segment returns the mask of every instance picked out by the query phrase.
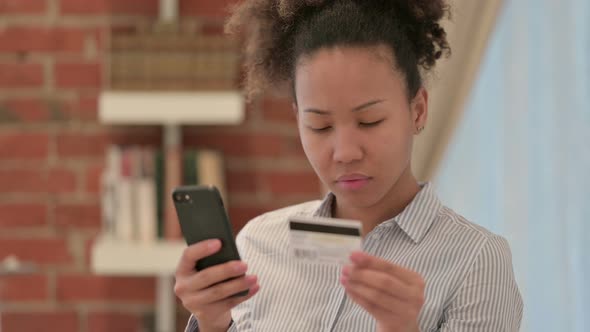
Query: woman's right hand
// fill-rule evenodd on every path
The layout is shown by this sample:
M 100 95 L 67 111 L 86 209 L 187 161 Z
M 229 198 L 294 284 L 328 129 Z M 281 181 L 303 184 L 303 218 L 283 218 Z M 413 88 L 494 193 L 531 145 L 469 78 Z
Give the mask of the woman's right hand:
M 245 274 L 247 267 L 243 261 L 233 261 L 221 264 L 197 271 L 195 267 L 197 261 L 213 254 L 221 249 L 221 240 L 214 239 L 200 242 L 187 247 L 182 255 L 175 274 L 175 284 L 174 291 L 181 300 L 184 307 L 192 313 L 198 321 L 200 331 L 204 332 L 211 331 L 227 331 L 231 321 L 231 315 L 230 310 L 237 305 L 247 300 L 256 294 L 259 288 L 256 276 Z M 246 296 L 229 297 L 232 295 L 246 290 L 250 290 Z

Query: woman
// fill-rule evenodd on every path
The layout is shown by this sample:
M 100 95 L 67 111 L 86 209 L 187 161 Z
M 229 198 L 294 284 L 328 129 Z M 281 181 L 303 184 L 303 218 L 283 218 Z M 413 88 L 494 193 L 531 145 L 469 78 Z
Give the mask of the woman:
M 267 213 L 249 222 L 236 238 L 244 262 L 232 262 L 196 272 L 193 263 L 219 250 L 220 242 L 212 239 L 186 248 L 177 270 L 175 292 L 192 315 L 187 331 L 518 331 L 522 314 L 522 302 L 513 274 L 510 251 L 504 239 L 468 221 L 440 203 L 429 183 L 417 183 L 410 166 L 413 137 L 423 131 L 428 113 L 428 95 L 422 77 L 449 48 L 444 31 L 438 23 L 447 10 L 444 1 L 426 0 L 323 0 L 252 0 L 241 3 L 235 10 L 228 24 L 229 31 L 246 33 L 247 90 L 251 96 L 271 86 L 291 90 L 303 149 L 314 170 L 330 192 L 323 201 L 310 202 Z M 288 241 L 287 217 L 296 214 L 361 220 L 363 230 L 363 251 L 351 254 L 350 264 L 343 267 L 303 264 L 291 258 L 285 245 Z M 241 290 L 250 290 L 246 297 L 228 297 Z

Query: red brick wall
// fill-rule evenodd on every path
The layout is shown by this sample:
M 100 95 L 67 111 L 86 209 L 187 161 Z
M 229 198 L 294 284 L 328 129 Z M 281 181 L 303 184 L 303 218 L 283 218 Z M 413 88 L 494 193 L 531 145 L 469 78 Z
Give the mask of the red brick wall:
M 161 127 L 107 127 L 97 122 L 97 100 L 105 81 L 103 62 L 108 34 L 113 29 L 131 29 L 153 23 L 158 11 L 158 0 L 0 0 L 0 260 L 12 253 L 39 265 L 39 271 L 31 276 L 0 277 L 0 312 L 3 332 L 32 331 L 38 330 L 67 332 L 138 331 L 153 314 L 154 290 L 155 281 L 151 278 L 123 277 L 119 278 L 96 276 L 90 272 L 89 249 L 100 228 L 100 206 L 98 178 L 104 163 L 104 147 L 111 143 L 161 144 Z M 226 153 L 230 216 L 237 230 L 250 218 L 267 210 L 318 196 L 319 185 L 302 152 L 288 103 L 281 98 L 263 98 L 248 106 L 246 120 L 242 125 L 227 127 L 185 127 L 184 141 L 187 146 L 220 148 Z M 205 33 L 219 33 L 228 0 L 179 0 L 182 21 L 191 22 Z M 179 309 L 181 320 L 185 318 Z

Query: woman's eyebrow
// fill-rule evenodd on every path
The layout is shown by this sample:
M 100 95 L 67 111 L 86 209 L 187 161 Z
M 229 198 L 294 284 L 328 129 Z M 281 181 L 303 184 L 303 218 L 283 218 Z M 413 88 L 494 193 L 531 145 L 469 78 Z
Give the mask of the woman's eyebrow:
M 353 108 L 352 111 L 353 112 L 361 111 L 369 107 L 382 102 L 385 100 L 379 99 L 377 100 L 373 100 L 362 104 Z M 317 114 L 322 115 L 329 115 L 331 112 L 327 110 L 323 110 L 314 108 L 308 108 L 304 110 L 304 112 Z
M 383 102 L 385 100 L 379 99 L 378 100 L 374 100 L 363 104 L 355 107 L 351 110 L 354 112 L 360 111 L 376 104 Z

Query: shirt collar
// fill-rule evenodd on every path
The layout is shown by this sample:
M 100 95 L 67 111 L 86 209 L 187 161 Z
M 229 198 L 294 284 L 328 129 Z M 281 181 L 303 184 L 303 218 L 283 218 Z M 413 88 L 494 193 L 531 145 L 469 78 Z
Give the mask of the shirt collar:
M 377 226 L 392 224 L 396 223 L 415 243 L 419 243 L 427 232 L 437 216 L 442 206 L 432 187 L 431 182 L 420 183 L 421 189 L 410 203 L 402 212 L 393 218 L 383 222 Z M 319 217 L 332 217 L 333 205 L 335 201 L 335 195 L 329 192 L 312 215 Z

